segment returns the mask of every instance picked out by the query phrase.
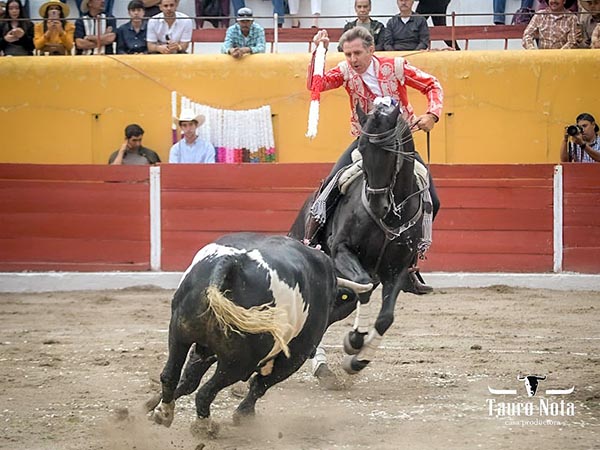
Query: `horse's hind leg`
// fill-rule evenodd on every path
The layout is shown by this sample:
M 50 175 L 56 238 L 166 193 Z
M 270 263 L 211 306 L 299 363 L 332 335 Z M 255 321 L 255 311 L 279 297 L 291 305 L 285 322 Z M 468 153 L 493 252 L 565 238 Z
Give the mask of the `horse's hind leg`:
M 352 355 L 358 354 L 363 347 L 370 325 L 371 306 L 372 304 L 367 296 L 366 302 L 357 301 L 355 320 L 352 330 L 345 336 L 343 344 L 345 354 Z
M 364 369 L 374 357 L 377 349 L 381 343 L 383 336 L 393 322 L 394 318 L 394 310 L 397 297 L 400 291 L 400 283 L 383 283 L 382 305 L 374 326 L 369 332 L 360 351 L 355 356 L 347 356 L 343 362 L 343 368 L 347 373 L 354 374 Z

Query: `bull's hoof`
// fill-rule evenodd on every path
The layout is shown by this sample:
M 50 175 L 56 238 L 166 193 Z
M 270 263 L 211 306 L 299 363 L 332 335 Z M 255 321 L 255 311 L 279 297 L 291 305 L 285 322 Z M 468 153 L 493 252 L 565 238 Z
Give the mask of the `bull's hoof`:
M 323 363 L 317 369 L 314 373 L 314 375 L 318 380 L 320 387 L 326 390 L 340 390 L 344 387 L 342 383 L 335 374 L 328 366 L 327 364 Z
M 353 330 L 348 332 L 344 338 L 343 344 L 344 352 L 348 355 L 354 355 L 359 353 L 362 348 L 364 344 L 364 339 L 367 333 L 363 333 Z
M 220 429 L 220 424 L 216 422 L 209 418 L 198 418 L 190 425 L 190 431 L 192 435 L 196 438 L 209 438 L 213 439 L 217 437 L 219 433 Z
M 351 356 L 349 355 L 343 358 L 342 367 L 346 373 L 352 375 L 356 374 L 362 370 L 368 365 L 370 361 L 364 361 L 358 360 L 356 356 Z
M 170 427 L 174 419 L 174 411 L 175 403 L 173 400 L 171 403 L 165 403 L 161 402 L 154 410 L 150 418 L 152 420 L 157 424 L 162 425 L 166 427 Z
M 160 402 L 162 397 L 160 393 L 157 393 L 147 400 L 144 404 L 144 409 L 146 413 L 148 413 L 152 411 L 157 407 Z

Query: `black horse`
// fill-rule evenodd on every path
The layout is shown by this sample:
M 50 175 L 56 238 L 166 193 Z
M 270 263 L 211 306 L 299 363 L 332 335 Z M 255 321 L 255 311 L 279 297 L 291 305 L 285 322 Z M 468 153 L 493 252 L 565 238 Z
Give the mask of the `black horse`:
M 396 298 L 401 291 L 410 292 L 409 269 L 416 259 L 423 236 L 422 220 L 431 217 L 431 206 L 429 197 L 427 175 L 421 182 L 415 172 L 415 149 L 410 128 L 401 115 L 398 107 L 379 104 L 367 115 L 357 106 L 362 133 L 358 141 L 358 149 L 362 157 L 362 168 L 364 176 L 355 180 L 340 199 L 331 216 L 316 237 L 317 243 L 332 257 L 339 276 L 364 284 L 371 283 L 382 284 L 382 305 L 373 328 L 367 331 L 361 314 L 368 304 L 372 291 L 351 299 L 344 308 L 337 308 L 334 320 L 340 320 L 356 309 L 358 315 L 354 328 L 344 339 L 344 349 L 350 356 L 345 359 L 343 366 L 348 373 L 355 373 L 363 369 L 370 361 L 384 334 L 393 323 Z M 302 240 L 314 195 L 304 205 L 290 231 L 289 236 Z

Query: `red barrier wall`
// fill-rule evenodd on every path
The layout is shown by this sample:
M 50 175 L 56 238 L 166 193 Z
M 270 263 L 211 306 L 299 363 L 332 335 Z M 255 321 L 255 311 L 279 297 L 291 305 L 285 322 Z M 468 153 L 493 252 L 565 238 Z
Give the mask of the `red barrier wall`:
M 162 247 L 162 270 L 181 270 L 186 268 L 199 248 L 223 234 L 238 231 L 248 231 L 285 234 L 293 222 L 299 209 L 308 195 L 328 173 L 331 164 L 251 164 L 247 165 L 165 165 L 161 167 Z
M 110 270 L 150 270 L 149 167 L 60 166 L 0 164 L 0 271 L 38 270 L 68 270 L 81 271 Z M 423 266 L 425 270 L 547 272 L 553 271 L 553 165 L 433 165 L 432 170 L 443 206 L 434 225 L 434 243 Z M 332 164 L 245 164 L 241 165 L 162 165 L 161 172 L 162 271 L 184 270 L 199 248 L 223 234 L 238 231 L 249 231 L 286 234 L 306 197 L 328 173 Z M 564 166 L 564 270 L 595 273 L 600 271 L 600 164 L 568 164 Z
M 24 270 L 45 271 L 149 270 L 149 204 L 148 167 L 111 166 L 0 164 L 0 271 L 20 271 Z
M 569 271 L 595 273 L 600 272 L 600 164 L 572 164 L 563 164 L 563 215 L 564 219 L 563 234 L 563 271 Z
M 433 244 L 426 260 L 422 265 L 428 270 L 483 272 L 487 271 L 512 272 L 548 272 L 553 270 L 553 165 L 433 165 L 431 169 L 442 206 L 434 224 Z

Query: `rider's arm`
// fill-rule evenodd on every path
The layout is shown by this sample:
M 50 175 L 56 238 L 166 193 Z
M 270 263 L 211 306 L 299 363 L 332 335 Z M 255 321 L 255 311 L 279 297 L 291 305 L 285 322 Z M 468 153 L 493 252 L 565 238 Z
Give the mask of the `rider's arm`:
M 443 105 L 443 90 L 437 78 L 411 65 L 405 59 L 404 64 L 404 70 L 405 84 L 417 90 L 427 97 L 428 103 L 428 108 L 425 114 L 430 114 L 436 117 L 436 122 L 441 116 Z

